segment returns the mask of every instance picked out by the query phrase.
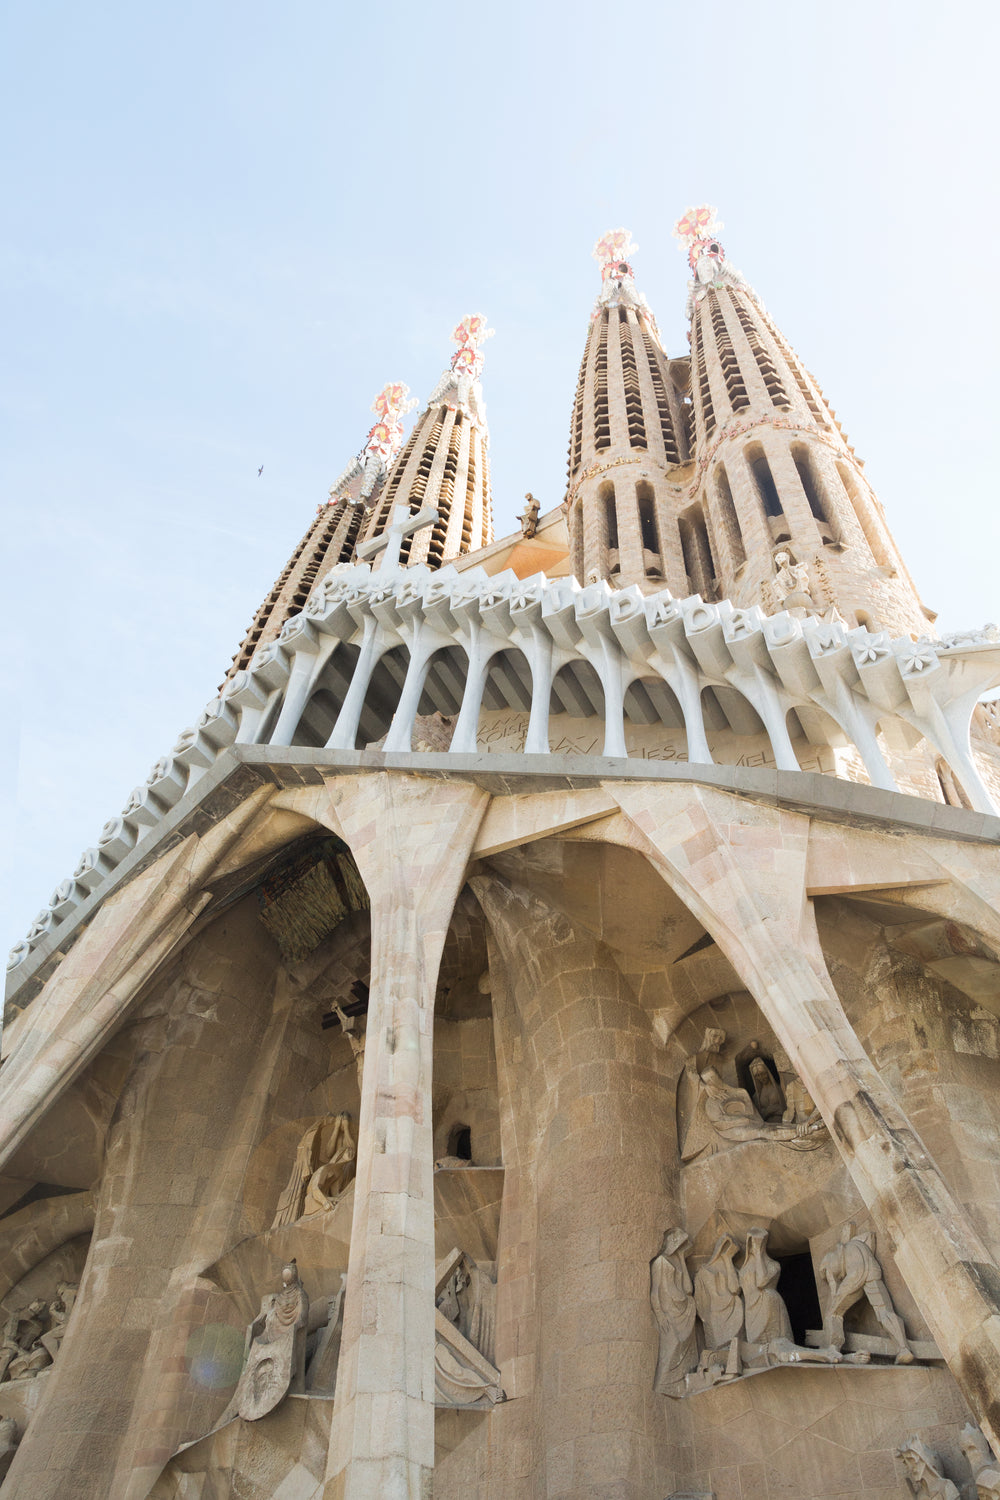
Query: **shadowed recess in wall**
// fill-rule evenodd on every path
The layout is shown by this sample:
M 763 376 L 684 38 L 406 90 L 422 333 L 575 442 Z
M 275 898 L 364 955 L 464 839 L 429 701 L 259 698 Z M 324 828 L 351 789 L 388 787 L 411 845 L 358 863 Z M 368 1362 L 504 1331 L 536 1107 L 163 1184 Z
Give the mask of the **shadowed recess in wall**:
M 261 921 L 277 942 L 283 958 L 291 962 L 302 961 L 350 914 L 370 908 L 369 897 L 356 865 L 346 845 L 334 836 L 313 845 L 271 871 L 259 885 L 257 893 Z

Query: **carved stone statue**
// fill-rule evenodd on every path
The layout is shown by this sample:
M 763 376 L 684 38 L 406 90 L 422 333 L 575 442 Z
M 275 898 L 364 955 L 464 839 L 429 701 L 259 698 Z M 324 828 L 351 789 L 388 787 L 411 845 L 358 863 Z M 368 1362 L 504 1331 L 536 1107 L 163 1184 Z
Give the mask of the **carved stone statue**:
M 794 1344 L 789 1316 L 783 1299 L 776 1289 L 781 1269 L 780 1264 L 767 1254 L 768 1230 L 754 1227 L 747 1234 L 745 1257 L 739 1275 L 745 1310 L 746 1343 L 766 1346 L 765 1358 L 770 1363 L 787 1364 L 805 1362 L 839 1364 L 844 1357 L 834 1347 L 810 1348 Z M 854 1356 L 852 1362 L 867 1363 L 867 1356 Z
M 48 1326 L 47 1305 L 44 1300 L 35 1299 L 27 1307 L 10 1314 L 4 1329 L 0 1351 L 0 1381 L 7 1379 L 14 1380 L 34 1374 L 51 1363 L 51 1355 L 40 1341 Z
M 784 1081 L 786 1107 L 781 1119 L 785 1123 L 826 1129 L 822 1117 L 811 1096 L 797 1075 L 793 1074 Z
M 65 1336 L 66 1327 L 78 1293 L 78 1285 L 64 1282 L 58 1282 L 56 1297 L 49 1306 L 50 1324 L 48 1331 L 41 1336 L 40 1343 L 48 1352 L 53 1362 Z
M 5 1479 L 17 1449 L 19 1440 L 18 1425 L 13 1417 L 1 1417 L 0 1422 L 0 1483 Z
M 763 1120 L 746 1090 L 734 1085 L 727 1084 L 715 1067 L 708 1066 L 699 1075 L 701 1090 L 695 1115 L 684 1142 L 682 1160 L 690 1160 L 712 1143 L 712 1138 L 733 1143 L 762 1140 L 786 1144 L 795 1149 L 812 1149 L 823 1144 L 823 1140 L 814 1138 L 821 1126 L 778 1123 Z M 770 1078 L 770 1074 L 762 1060 L 758 1060 Z
M 970 1466 L 975 1484 L 977 1500 L 1000 1500 L 1000 1467 L 982 1430 L 968 1422 L 960 1433 L 959 1444 Z
M 437 1267 L 435 1286 L 435 1378 L 436 1404 L 461 1407 L 490 1405 L 504 1399 L 499 1372 L 494 1363 L 495 1300 L 496 1288 L 490 1277 L 472 1258 L 456 1247 Z
M 960 1492 L 956 1486 L 940 1472 L 940 1461 L 917 1436 L 913 1436 L 897 1450 L 897 1456 L 902 1460 L 911 1492 L 922 1500 L 959 1500 Z
M 805 563 L 795 563 L 787 550 L 780 550 L 774 554 L 775 573 L 769 585 L 774 610 L 798 610 L 814 613 L 818 608 L 811 594 L 808 567 Z
M 763 1057 L 756 1057 L 750 1061 L 749 1069 L 754 1091 L 754 1101 L 758 1112 L 765 1122 L 783 1120 L 786 1103 L 786 1099 L 780 1084 L 776 1081 Z
M 304 1388 L 305 1354 L 309 1311 L 309 1299 L 299 1278 L 296 1263 L 293 1259 L 282 1268 L 280 1291 L 266 1295 L 262 1300 L 259 1314 L 248 1327 L 245 1342 L 246 1362 L 230 1404 L 220 1421 L 220 1426 L 237 1415 L 248 1420 L 256 1420 L 274 1409 L 290 1391 L 302 1392 Z
M 691 1244 L 688 1235 L 681 1228 L 670 1228 L 665 1233 L 660 1251 L 651 1264 L 651 1305 L 659 1330 L 659 1351 L 653 1389 L 659 1394 L 680 1396 L 686 1392 L 685 1377 L 697 1365 L 696 1308 L 691 1277 L 686 1262 L 686 1256 Z
M 327 1302 L 325 1322 L 316 1325 L 319 1329 L 315 1347 L 306 1372 L 306 1388 L 310 1393 L 334 1396 L 343 1328 L 344 1301 L 347 1273 L 342 1271 L 340 1288 Z
M 475 1348 L 492 1364 L 494 1359 L 496 1308 L 496 1285 L 469 1255 L 462 1255 L 438 1299 L 437 1305 L 444 1315 Z
M 526 505 L 519 518 L 523 536 L 526 540 L 534 537 L 537 531 L 537 525 L 540 507 L 539 501 L 529 491 L 525 496 Z
M 742 1333 L 744 1322 L 744 1310 L 739 1277 L 733 1262 L 739 1248 L 731 1236 L 726 1233 L 717 1239 L 711 1255 L 695 1274 L 694 1289 L 696 1308 L 704 1330 L 706 1348 L 712 1350 L 725 1348 Z
M 356 1146 L 350 1130 L 350 1118 L 346 1113 L 319 1121 L 305 1132 L 300 1140 L 290 1178 L 277 1206 L 272 1229 L 295 1223 L 301 1217 L 323 1212 L 333 1207 L 354 1176 L 356 1168 Z
M 824 1337 L 833 1348 L 843 1349 L 845 1341 L 844 1316 L 862 1297 L 867 1299 L 879 1324 L 886 1333 L 895 1351 L 897 1365 L 913 1363 L 914 1355 L 909 1346 L 902 1320 L 895 1311 L 882 1277 L 882 1269 L 874 1254 L 874 1233 L 868 1230 L 857 1233 L 853 1222 L 843 1225 L 838 1245 L 825 1255 L 820 1265 L 820 1272 L 827 1285 L 827 1295 L 824 1310 Z

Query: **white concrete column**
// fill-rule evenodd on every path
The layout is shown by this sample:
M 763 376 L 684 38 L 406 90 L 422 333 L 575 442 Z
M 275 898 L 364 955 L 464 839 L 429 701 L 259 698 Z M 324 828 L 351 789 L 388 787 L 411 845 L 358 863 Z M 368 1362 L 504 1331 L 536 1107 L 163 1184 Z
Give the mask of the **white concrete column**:
M 371 898 L 372 968 L 359 1127 L 359 1146 L 344 1327 L 324 1500 L 428 1500 L 434 1477 L 434 1226 L 431 1092 L 433 1009 L 441 952 L 488 795 L 470 783 L 382 773 L 338 777 L 329 781 L 326 821 L 349 844 Z

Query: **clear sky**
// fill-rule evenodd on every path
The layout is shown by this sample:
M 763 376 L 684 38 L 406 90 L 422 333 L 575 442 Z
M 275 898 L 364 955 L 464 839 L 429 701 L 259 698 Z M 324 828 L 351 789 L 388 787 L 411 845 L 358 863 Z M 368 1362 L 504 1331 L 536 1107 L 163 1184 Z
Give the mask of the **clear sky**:
M 451 355 L 450 330 L 465 312 L 485 311 L 496 330 L 485 362 L 497 531 L 508 532 L 529 488 L 547 509 L 562 499 L 570 407 L 598 272 L 589 252 L 600 233 L 623 224 L 640 245 L 635 268 L 671 352 L 684 352 L 685 263 L 669 231 L 689 203 L 717 205 L 726 247 L 830 397 L 879 494 L 919 586 L 947 630 L 1000 616 L 993 422 L 1000 341 L 995 287 L 998 7 L 981 4 L 878 3 L 553 4 L 360 6 L 319 0 L 171 0 L 170 4 L 36 0 L 8 8 L 0 42 L 0 81 L 6 150 L 2 487 L 14 649 L 5 653 L 16 734 L 6 734 L 9 857 L 0 913 L 12 944 L 130 792 L 213 695 L 257 605 L 372 421 L 368 404 L 386 379 L 403 379 L 424 399 Z

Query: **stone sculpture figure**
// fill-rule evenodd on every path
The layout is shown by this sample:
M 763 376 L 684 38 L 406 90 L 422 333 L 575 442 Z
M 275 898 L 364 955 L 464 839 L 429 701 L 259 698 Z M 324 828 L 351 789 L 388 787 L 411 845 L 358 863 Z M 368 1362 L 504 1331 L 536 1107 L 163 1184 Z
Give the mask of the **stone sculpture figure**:
M 921 1500 L 959 1500 L 960 1493 L 956 1485 L 941 1473 L 940 1461 L 915 1434 L 897 1450 L 897 1456 L 902 1460 L 911 1492 Z
M 786 1107 L 781 1118 L 785 1124 L 793 1124 L 826 1129 L 821 1115 L 811 1096 L 797 1075 L 793 1074 L 785 1080 L 784 1086 Z
M 19 1439 L 18 1426 L 15 1419 L 9 1416 L 0 1418 L 0 1484 L 5 1479 L 17 1449 Z
M 492 1364 L 494 1360 L 496 1310 L 496 1287 L 490 1276 L 468 1255 L 462 1255 L 436 1304 L 443 1314 L 476 1349 Z
M 908 1344 L 903 1322 L 894 1309 L 882 1276 L 882 1268 L 874 1254 L 874 1233 L 868 1230 L 857 1233 L 853 1222 L 843 1225 L 838 1244 L 821 1260 L 820 1272 L 827 1284 L 827 1296 L 824 1311 L 824 1337 L 833 1348 L 843 1349 L 845 1341 L 844 1316 L 862 1297 L 867 1299 L 879 1324 L 886 1333 L 895 1349 L 897 1365 L 912 1363 L 915 1357 Z
M 770 585 L 775 608 L 794 611 L 811 612 L 816 610 L 816 604 L 811 595 L 808 568 L 805 563 L 795 563 L 787 550 L 780 550 L 774 554 L 775 573 Z
M 277 1228 L 295 1223 L 301 1217 L 323 1212 L 333 1207 L 354 1176 L 356 1168 L 356 1146 L 351 1133 L 349 1116 L 345 1113 L 318 1122 L 307 1130 L 300 1139 L 291 1175 L 278 1203 L 271 1228 Z
M 970 1466 L 975 1484 L 977 1500 L 1000 1500 L 1000 1466 L 985 1436 L 979 1428 L 968 1422 L 960 1433 L 959 1444 Z
M 256 1420 L 274 1409 L 291 1390 L 302 1392 L 304 1387 L 306 1341 L 309 1316 L 309 1299 L 299 1278 L 295 1259 L 282 1267 L 280 1291 L 267 1294 L 262 1300 L 259 1314 L 248 1327 L 245 1344 L 245 1364 L 231 1402 L 220 1420 L 220 1426 L 237 1415 L 248 1420 Z
M 309 1393 L 334 1396 L 343 1328 L 344 1302 L 347 1274 L 343 1271 L 340 1275 L 341 1284 L 337 1292 L 327 1299 L 326 1320 L 319 1328 L 316 1345 L 306 1372 L 306 1386 Z
M 704 1328 L 706 1350 L 722 1350 L 742 1333 L 744 1322 L 744 1309 L 739 1276 L 733 1262 L 739 1248 L 729 1234 L 723 1234 L 717 1240 L 708 1261 L 699 1268 L 694 1277 L 695 1308 Z
M 40 1337 L 40 1343 L 48 1352 L 53 1362 L 65 1336 L 66 1327 L 78 1293 L 78 1285 L 64 1282 L 58 1282 L 56 1297 L 49 1306 L 50 1328 Z
M 679 1396 L 685 1393 L 685 1377 L 697 1365 L 696 1307 L 691 1277 L 685 1260 L 692 1241 L 681 1228 L 670 1228 L 665 1233 L 660 1251 L 651 1264 L 651 1281 L 650 1300 L 659 1330 L 659 1350 L 653 1388 L 658 1394 Z
M 711 1135 L 734 1144 L 760 1140 L 778 1142 L 796 1149 L 813 1149 L 824 1141 L 815 1138 L 823 1125 L 774 1123 L 763 1119 L 746 1090 L 726 1083 L 714 1066 L 708 1066 L 699 1075 L 701 1090 L 695 1117 L 685 1139 L 682 1157 L 685 1161 L 692 1159 L 711 1143 Z M 762 1067 L 770 1074 L 763 1061 L 759 1060 Z
M 781 1269 L 780 1264 L 767 1253 L 768 1230 L 759 1227 L 750 1229 L 747 1235 L 744 1261 L 739 1273 L 745 1313 L 746 1343 L 765 1346 L 764 1358 L 768 1363 L 788 1364 L 805 1362 L 839 1364 L 845 1357 L 834 1347 L 810 1348 L 794 1344 L 789 1316 L 783 1299 L 776 1289 Z M 849 1356 L 849 1363 L 868 1363 L 867 1355 Z
M 763 1057 L 756 1057 L 750 1061 L 749 1070 L 754 1090 L 754 1101 L 758 1112 L 765 1122 L 776 1121 L 783 1121 L 786 1099 L 780 1084 L 775 1079 Z
M 5 1326 L 0 1347 L 0 1381 L 7 1379 L 14 1380 L 26 1375 L 33 1375 L 51 1362 L 51 1356 L 40 1341 L 47 1328 L 47 1305 L 44 1300 L 36 1299 L 26 1307 L 10 1315 Z

